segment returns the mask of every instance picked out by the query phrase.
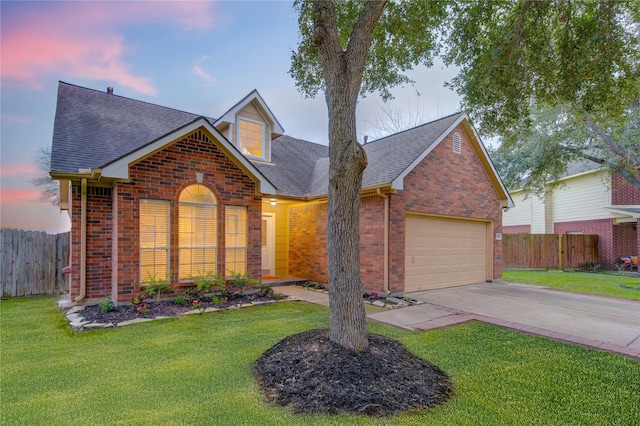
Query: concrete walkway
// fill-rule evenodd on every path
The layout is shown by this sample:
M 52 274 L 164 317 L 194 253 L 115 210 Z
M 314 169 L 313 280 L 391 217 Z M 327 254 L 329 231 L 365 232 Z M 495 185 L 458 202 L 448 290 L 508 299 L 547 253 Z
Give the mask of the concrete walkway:
M 411 297 L 426 303 L 367 315 L 369 319 L 410 330 L 427 330 L 460 323 L 472 320 L 477 320 L 554 339 L 617 353 L 640 360 L 640 301 L 557 291 L 540 287 L 514 284 L 483 283 L 474 285 L 412 293 Z M 303 300 L 328 306 L 328 298 L 326 294 L 294 286 L 280 287 L 284 293 Z

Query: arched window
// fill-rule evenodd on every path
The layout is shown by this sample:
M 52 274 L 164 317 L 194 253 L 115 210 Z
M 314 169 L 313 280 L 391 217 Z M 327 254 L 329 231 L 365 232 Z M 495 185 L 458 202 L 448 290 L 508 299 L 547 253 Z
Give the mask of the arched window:
M 179 202 L 179 280 L 187 280 L 195 276 L 204 275 L 208 273 L 217 274 L 216 260 L 217 256 L 217 202 L 214 193 L 202 184 L 194 184 L 184 189 L 180 195 Z

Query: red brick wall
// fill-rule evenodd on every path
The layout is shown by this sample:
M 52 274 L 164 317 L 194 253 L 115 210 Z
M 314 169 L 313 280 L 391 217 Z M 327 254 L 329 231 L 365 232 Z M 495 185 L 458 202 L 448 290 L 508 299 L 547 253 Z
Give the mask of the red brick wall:
M 87 250 L 86 263 L 86 298 L 105 298 L 111 296 L 111 257 L 112 251 L 111 228 L 112 224 L 111 205 L 111 188 L 87 187 L 87 247 L 93 249 Z M 71 262 L 72 270 L 70 278 L 70 298 L 76 298 L 80 293 L 81 236 L 80 232 L 81 226 L 81 185 L 74 185 L 72 189 L 71 228 Z
M 612 219 L 599 219 L 595 220 L 579 221 L 554 223 L 554 233 L 561 234 L 572 232 L 580 232 L 584 234 L 595 234 L 599 236 L 598 240 L 599 262 L 602 268 L 612 269 L 617 261 L 614 251 L 614 247 L 613 224 Z
M 504 226 L 502 227 L 502 231 L 504 234 L 508 234 L 531 233 L 531 225 L 514 225 L 510 226 Z
M 328 283 L 327 240 L 327 203 L 317 203 L 289 208 L 289 274 L 312 281 Z
M 613 239 L 614 243 L 613 250 L 614 260 L 622 256 L 638 255 L 638 246 L 637 223 L 633 222 L 634 223 L 623 223 L 613 226 Z
M 327 242 L 327 203 L 321 203 L 302 206 L 292 207 L 289 211 L 289 232 L 290 236 L 289 259 L 289 271 L 291 275 L 322 283 L 328 283 Z M 383 292 L 384 289 L 384 206 L 383 199 L 378 196 L 369 196 L 361 199 L 360 214 L 360 250 L 361 274 L 364 290 Z
M 502 210 L 499 197 L 462 129 L 458 127 L 462 142 L 461 154 L 454 153 L 452 147 L 453 131 L 417 166 L 404 179 L 404 189 L 391 197 L 391 229 L 390 236 L 391 268 L 390 287 L 392 291 L 400 291 L 404 287 L 405 237 L 405 213 L 410 212 L 486 220 L 493 223 L 493 233 L 502 232 Z M 500 279 L 502 275 L 502 244 L 493 237 L 493 279 Z
M 93 257 L 100 260 L 99 265 L 109 265 L 103 268 L 101 274 L 93 273 L 87 280 L 87 298 L 112 296 L 117 302 L 125 302 L 139 293 L 139 239 L 138 235 L 140 199 L 151 199 L 168 200 L 170 204 L 170 268 L 173 273 L 172 284 L 179 286 L 177 279 L 178 265 L 178 199 L 182 190 L 188 186 L 196 183 L 196 171 L 204 173 L 203 184 L 213 191 L 216 196 L 218 204 L 218 273 L 224 273 L 224 206 L 229 205 L 244 206 L 248 207 L 249 240 L 247 250 L 247 265 L 257 279 L 261 275 L 261 196 L 256 194 L 255 183 L 200 132 L 196 132 L 191 136 L 175 143 L 132 166 L 130 170 L 130 182 L 117 184 L 113 189 L 113 195 L 96 200 L 96 206 L 89 209 L 90 221 L 94 222 L 96 238 L 88 240 L 87 251 Z M 74 274 L 78 271 L 77 275 L 72 275 L 72 290 L 79 277 L 79 244 L 80 212 L 78 195 L 72 215 L 73 257 Z M 111 217 L 113 217 L 113 248 L 111 244 Z M 97 227 L 98 222 L 102 227 L 100 232 Z M 108 222 L 101 217 L 109 217 Z
M 612 199 L 612 205 L 640 205 L 640 189 L 637 188 L 630 183 L 619 174 L 613 176 L 611 199 Z
M 363 286 L 366 290 L 371 291 L 384 292 L 384 201 L 382 197 L 378 196 L 369 196 L 361 199 L 360 216 L 360 257 Z

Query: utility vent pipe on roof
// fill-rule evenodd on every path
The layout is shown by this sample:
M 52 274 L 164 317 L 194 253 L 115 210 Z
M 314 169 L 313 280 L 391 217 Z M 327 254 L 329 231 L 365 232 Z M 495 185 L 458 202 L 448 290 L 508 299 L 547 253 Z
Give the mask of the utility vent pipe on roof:
M 107 88 L 107 93 L 109 94 L 113 94 L 114 92 L 114 88 L 110 86 L 108 87 Z
M 368 135 L 364 135 L 364 144 L 367 144 L 368 142 Z

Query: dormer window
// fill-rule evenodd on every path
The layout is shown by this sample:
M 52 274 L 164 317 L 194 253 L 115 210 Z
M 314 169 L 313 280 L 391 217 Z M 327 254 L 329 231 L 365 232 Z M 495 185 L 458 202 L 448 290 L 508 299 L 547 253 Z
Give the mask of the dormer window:
M 241 153 L 247 156 L 263 159 L 265 158 L 265 152 L 264 123 L 253 120 L 242 118 L 238 118 L 238 132 L 239 142 L 238 146 Z

